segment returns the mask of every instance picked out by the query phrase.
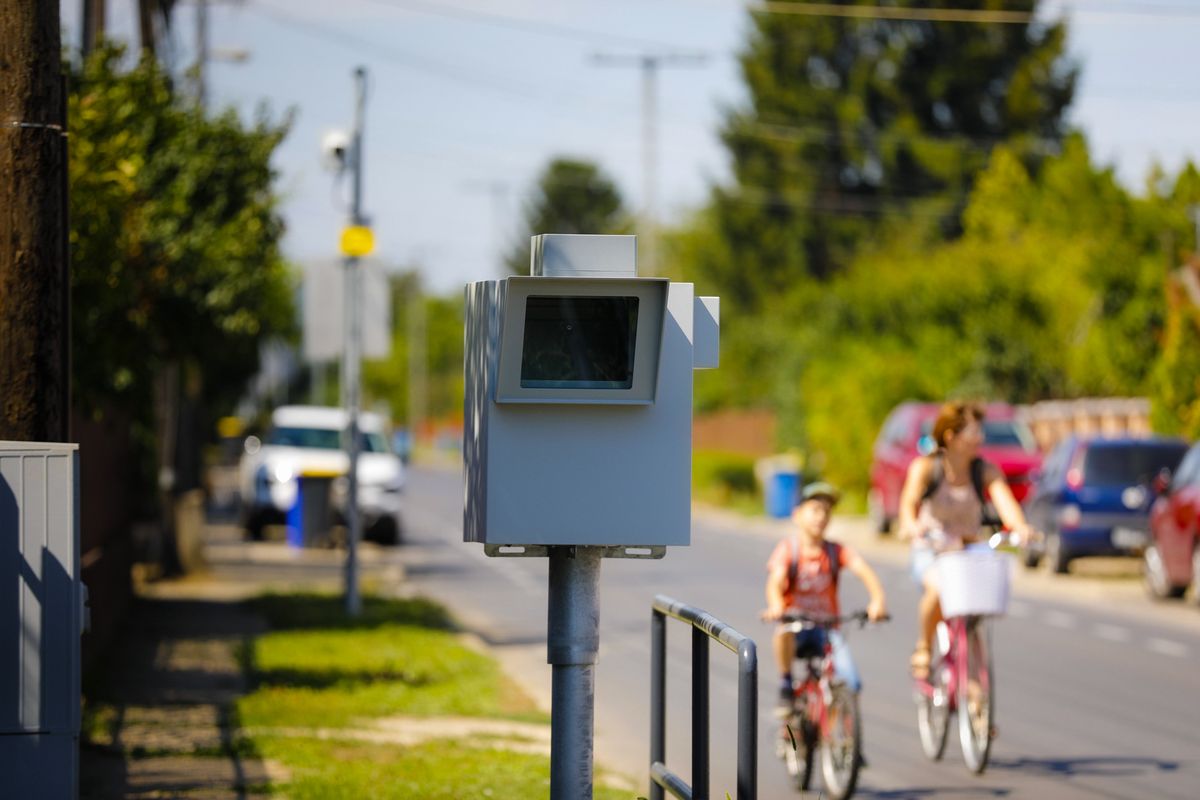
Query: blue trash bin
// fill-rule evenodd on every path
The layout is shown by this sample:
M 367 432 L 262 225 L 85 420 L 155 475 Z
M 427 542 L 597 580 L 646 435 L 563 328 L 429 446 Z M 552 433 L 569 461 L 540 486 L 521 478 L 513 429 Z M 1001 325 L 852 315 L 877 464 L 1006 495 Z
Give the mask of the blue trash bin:
M 297 478 L 296 498 L 286 515 L 287 544 L 297 548 L 324 546 L 328 542 L 330 523 L 330 496 L 331 478 L 323 475 L 305 475 Z
M 765 500 L 767 515 L 776 518 L 786 518 L 790 516 L 794 507 L 799 488 L 799 473 L 792 471 L 776 471 L 771 474 L 766 486 Z

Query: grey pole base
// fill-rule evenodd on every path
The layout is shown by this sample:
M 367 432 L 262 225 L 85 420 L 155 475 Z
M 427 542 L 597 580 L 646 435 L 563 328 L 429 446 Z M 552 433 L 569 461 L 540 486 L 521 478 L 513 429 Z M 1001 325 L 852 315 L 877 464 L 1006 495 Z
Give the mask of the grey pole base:
M 551 800 L 590 800 L 593 796 L 594 682 L 594 666 L 597 660 L 599 643 L 599 615 L 598 592 L 602 548 L 550 547 L 549 560 L 548 640 L 548 663 L 552 665 L 551 754 Z

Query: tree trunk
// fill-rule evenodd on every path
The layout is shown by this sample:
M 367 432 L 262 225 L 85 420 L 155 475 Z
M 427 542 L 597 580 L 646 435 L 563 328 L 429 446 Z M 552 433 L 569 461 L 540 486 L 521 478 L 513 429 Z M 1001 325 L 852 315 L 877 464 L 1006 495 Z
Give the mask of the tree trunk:
M 39 441 L 64 441 L 68 433 L 68 278 L 66 240 L 66 183 L 65 106 L 58 4 L 35 0 L 5 0 L 5 10 L 0 16 L 0 388 L 0 439 Z

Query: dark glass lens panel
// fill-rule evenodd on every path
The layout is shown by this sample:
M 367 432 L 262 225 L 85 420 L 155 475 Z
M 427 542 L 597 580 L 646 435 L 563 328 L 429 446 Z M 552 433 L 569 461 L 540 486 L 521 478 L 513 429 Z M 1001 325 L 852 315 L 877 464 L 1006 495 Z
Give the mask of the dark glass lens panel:
M 636 297 L 561 296 L 531 296 L 527 298 L 521 365 L 520 384 L 523 388 L 578 389 L 631 389 L 633 380 L 634 356 L 639 301 Z

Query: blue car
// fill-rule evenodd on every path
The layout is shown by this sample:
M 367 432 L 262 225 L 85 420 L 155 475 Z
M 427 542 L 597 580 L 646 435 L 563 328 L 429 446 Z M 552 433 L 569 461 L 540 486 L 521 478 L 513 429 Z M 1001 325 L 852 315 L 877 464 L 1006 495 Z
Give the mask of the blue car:
M 1083 556 L 1139 554 L 1149 541 L 1149 510 L 1153 500 L 1151 484 L 1160 471 L 1176 469 L 1187 449 L 1187 444 L 1180 439 L 1158 437 L 1134 439 L 1084 439 L 1072 437 L 1060 443 L 1044 461 L 1043 468 L 1025 502 L 1025 512 L 1031 525 L 1045 534 L 1045 542 L 1027 547 L 1023 554 L 1026 566 L 1036 567 L 1043 559 L 1054 573 L 1066 573 L 1072 559 Z

